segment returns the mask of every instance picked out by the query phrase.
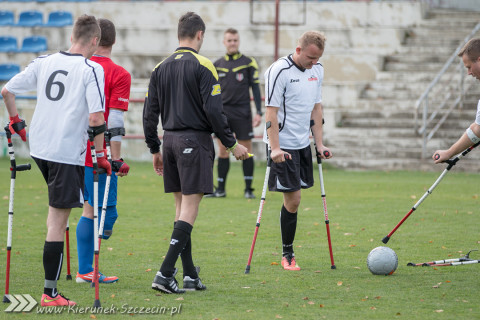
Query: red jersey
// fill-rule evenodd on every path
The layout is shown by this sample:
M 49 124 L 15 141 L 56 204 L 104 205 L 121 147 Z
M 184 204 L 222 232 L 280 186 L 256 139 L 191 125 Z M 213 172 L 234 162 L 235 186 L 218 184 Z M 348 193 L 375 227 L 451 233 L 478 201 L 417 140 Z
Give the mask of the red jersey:
M 105 94 L 105 121 L 108 121 L 109 110 L 112 108 L 128 111 L 128 105 L 130 93 L 131 81 L 131 74 L 122 67 L 116 64 L 108 57 L 93 55 L 91 59 L 92 60 L 100 64 L 104 70 L 105 80 L 104 78 L 105 86 L 104 90 Z M 89 167 L 93 167 L 90 149 L 90 143 L 88 140 L 85 165 Z

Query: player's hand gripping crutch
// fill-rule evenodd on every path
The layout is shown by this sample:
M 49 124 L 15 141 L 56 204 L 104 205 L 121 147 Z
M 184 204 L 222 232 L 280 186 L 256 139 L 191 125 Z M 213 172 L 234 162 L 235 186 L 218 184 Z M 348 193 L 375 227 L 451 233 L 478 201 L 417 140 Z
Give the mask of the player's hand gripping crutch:
M 323 203 L 323 207 L 325 220 L 326 230 L 328 242 L 330 258 L 331 262 L 331 269 L 336 269 L 334 261 L 330 234 L 329 223 L 328 213 L 326 200 L 326 196 L 323 177 L 322 163 L 321 156 L 318 151 L 317 148 L 313 131 L 312 128 L 312 133 L 315 151 L 319 172 L 319 177 L 321 189 L 321 194 Z M 330 155 L 328 151 L 324 151 L 324 156 L 329 157 Z M 311 129 L 315 124 L 313 120 L 310 121 Z
M 382 242 L 386 244 L 395 231 L 400 227 L 403 223 L 432 192 L 441 181 L 444 177 L 449 171 L 461 158 L 465 156 L 472 150 L 480 144 L 480 141 L 465 150 L 454 158 L 445 161 L 448 165 L 434 183 L 420 199 L 415 204 L 411 209 L 404 217 L 392 230 L 389 234 L 382 239 Z M 439 157 L 438 154 L 434 155 L 437 161 Z
M 102 213 L 98 234 L 98 249 L 100 252 L 101 243 L 102 237 L 103 239 L 104 227 L 105 219 L 107 210 L 108 200 L 109 191 L 111 179 L 111 173 L 107 174 L 105 187 L 104 194 L 102 209 Z M 111 134 L 108 130 L 104 133 L 107 153 L 107 159 L 111 166 L 112 162 L 110 142 Z
M 256 241 L 256 240 L 260 225 L 265 199 L 268 183 L 270 173 L 271 165 L 271 150 L 270 145 L 267 141 L 267 165 L 264 182 L 262 192 L 260 203 L 258 211 L 255 230 L 250 251 L 247 264 L 245 271 L 245 274 L 248 274 L 250 271 L 250 266 Z M 269 120 L 266 124 L 266 132 L 271 127 L 271 123 Z
M 14 194 L 16 174 L 17 171 L 22 171 L 31 170 L 31 164 L 16 165 L 16 163 L 13 144 L 11 138 L 12 134 L 8 125 L 5 128 L 4 127 L 8 143 L 8 148 L 10 159 L 11 182 L 10 183 L 9 207 L 8 216 L 8 223 L 7 246 L 7 252 L 6 273 L 5 290 L 5 294 L 3 298 L 3 302 L 7 303 L 11 302 L 9 298 L 9 286 L 10 264 L 11 255 L 12 239 L 13 217 Z M 20 121 L 22 122 L 17 123 L 17 126 L 21 126 L 20 130 L 26 126 L 24 120 Z
M 93 166 L 94 196 L 94 203 L 93 207 L 94 211 L 94 272 L 93 276 L 92 285 L 95 286 L 95 295 L 94 308 L 98 308 L 101 307 L 99 296 L 99 264 L 98 266 L 99 258 L 99 253 L 98 230 L 98 196 L 99 166 L 97 160 L 97 154 L 95 150 L 95 146 L 94 139 L 96 134 L 94 129 L 88 128 L 88 133 L 91 146 L 91 153 Z M 107 170 L 107 175 L 111 173 L 111 168 L 109 162 L 105 163 L 106 160 L 102 154 L 102 167 Z

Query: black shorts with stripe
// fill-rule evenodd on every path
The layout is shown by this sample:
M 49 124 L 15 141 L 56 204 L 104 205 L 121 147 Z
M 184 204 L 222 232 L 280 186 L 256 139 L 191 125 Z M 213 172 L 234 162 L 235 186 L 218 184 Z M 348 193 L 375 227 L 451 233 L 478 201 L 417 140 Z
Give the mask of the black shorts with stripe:
M 163 143 L 163 162 L 164 168 L 163 172 L 164 182 L 164 189 L 166 193 L 176 192 L 180 192 L 185 195 L 202 193 L 203 194 L 213 193 L 213 167 L 215 155 L 213 141 L 210 133 L 201 131 L 189 130 L 181 131 L 165 131 Z
M 291 154 L 292 159 L 281 163 L 277 163 L 271 162 L 271 167 L 268 184 L 270 191 L 285 192 L 291 192 L 312 187 L 314 183 L 313 172 L 313 168 L 311 146 L 304 147 L 306 148 L 295 150 L 281 149 Z
M 55 162 L 32 157 L 34 159 L 43 175 L 48 187 L 49 206 L 60 209 L 75 208 L 82 208 L 84 201 L 83 197 L 84 179 L 84 166 L 74 165 Z

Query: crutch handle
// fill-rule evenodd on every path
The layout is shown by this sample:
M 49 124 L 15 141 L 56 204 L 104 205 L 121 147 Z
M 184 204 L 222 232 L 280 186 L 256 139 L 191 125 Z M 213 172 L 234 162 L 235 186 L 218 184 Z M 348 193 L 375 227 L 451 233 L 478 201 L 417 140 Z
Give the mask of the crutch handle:
M 329 151 L 325 151 L 323 152 L 324 156 L 328 158 L 330 156 L 330 152 Z
M 437 160 L 441 157 L 440 156 L 438 153 L 434 155 L 434 159 Z
M 31 164 L 23 164 L 21 165 L 17 165 L 15 168 L 16 171 L 22 171 L 31 170 Z

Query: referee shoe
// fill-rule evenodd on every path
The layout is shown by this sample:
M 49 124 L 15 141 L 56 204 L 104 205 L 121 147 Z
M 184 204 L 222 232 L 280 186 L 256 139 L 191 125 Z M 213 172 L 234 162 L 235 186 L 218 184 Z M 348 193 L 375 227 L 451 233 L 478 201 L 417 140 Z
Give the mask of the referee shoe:
M 199 277 L 195 279 L 190 278 L 189 276 L 185 276 L 183 280 L 183 289 L 189 291 L 199 291 L 206 290 L 206 286 L 202 283 Z
M 152 285 L 152 289 L 163 292 L 163 293 L 172 294 L 170 293 L 180 294 L 185 293 L 185 290 L 181 289 L 179 289 L 177 280 L 175 278 L 176 272 L 177 274 L 177 270 L 175 267 L 175 271 L 171 277 L 164 277 L 160 271 L 157 272 L 153 282 Z
M 225 190 L 220 190 L 216 188 L 215 187 L 215 191 L 211 194 L 204 195 L 204 197 L 209 198 L 219 198 L 226 197 L 226 193 Z
M 256 198 L 254 194 L 253 195 L 253 190 L 255 189 L 245 189 L 244 197 L 247 199 L 254 199 Z

